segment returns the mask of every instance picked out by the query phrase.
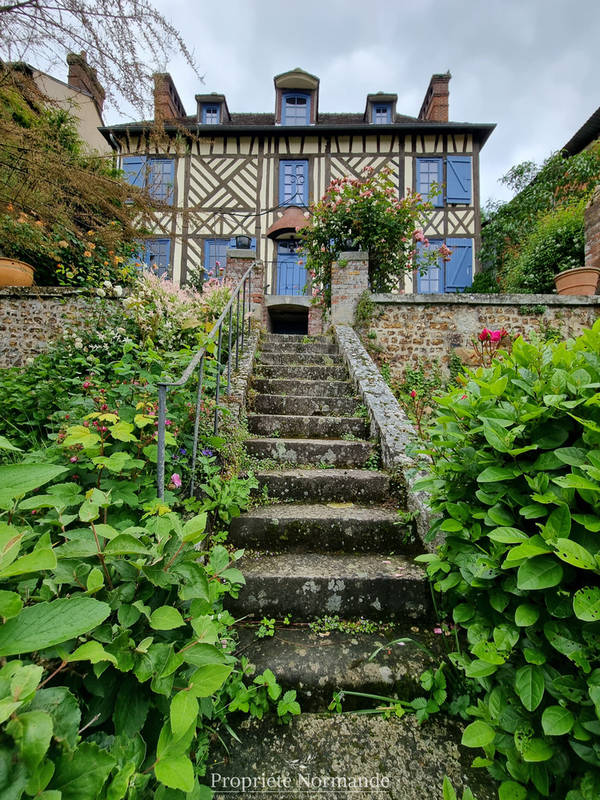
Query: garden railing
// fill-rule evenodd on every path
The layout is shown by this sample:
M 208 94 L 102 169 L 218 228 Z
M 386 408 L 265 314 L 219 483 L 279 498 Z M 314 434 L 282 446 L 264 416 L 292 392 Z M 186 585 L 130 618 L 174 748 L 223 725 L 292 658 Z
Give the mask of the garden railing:
M 254 262 L 248 269 L 233 292 L 230 299 L 209 334 L 206 344 L 196 352 L 189 364 L 177 381 L 158 383 L 158 414 L 157 491 L 159 499 L 164 499 L 167 407 L 167 393 L 169 389 L 184 386 L 197 370 L 197 387 L 191 470 L 190 495 L 193 495 L 197 458 L 200 416 L 205 361 L 209 344 L 217 342 L 217 352 L 216 357 L 217 373 L 215 393 L 215 405 L 213 427 L 214 435 L 218 434 L 219 416 L 219 404 L 221 385 L 221 360 L 224 322 L 228 319 L 228 329 L 227 394 L 230 394 L 233 353 L 232 346 L 235 350 L 235 369 L 238 368 L 240 353 L 244 351 L 250 335 L 252 300 L 252 272 L 258 262 Z M 233 324 L 235 306 L 235 326 Z

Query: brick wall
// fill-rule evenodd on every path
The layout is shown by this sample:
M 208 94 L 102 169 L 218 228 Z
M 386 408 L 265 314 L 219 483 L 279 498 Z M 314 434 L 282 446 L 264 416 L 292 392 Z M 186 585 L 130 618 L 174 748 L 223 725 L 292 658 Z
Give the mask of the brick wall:
M 66 325 L 85 325 L 93 306 L 99 302 L 99 298 L 87 290 L 65 287 L 9 287 L 0 289 L 0 367 L 22 366 L 28 358 L 36 356 L 43 351 L 64 332 Z M 105 302 L 119 303 L 119 300 L 106 300 Z
M 368 289 L 368 252 L 344 252 L 340 254 L 339 261 L 332 264 L 331 289 L 331 320 L 333 324 L 352 324 L 354 320 L 355 309 L 361 294 Z
M 591 326 L 600 314 L 600 295 L 587 298 L 549 295 L 372 295 L 377 310 L 369 328 L 377 334 L 377 342 L 382 349 L 381 357 L 389 363 L 393 377 L 400 379 L 404 366 L 417 366 L 419 362 L 430 363 L 438 361 L 443 369 L 447 369 L 453 352 L 465 363 L 472 358 L 472 339 L 485 327 L 492 329 L 505 327 L 512 337 L 520 333 L 526 335 L 549 328 L 558 328 L 564 338 L 578 335 L 583 329 Z
M 600 268 L 600 185 L 589 203 L 585 211 L 585 229 L 586 233 L 585 250 L 585 266 L 590 267 L 596 267 Z

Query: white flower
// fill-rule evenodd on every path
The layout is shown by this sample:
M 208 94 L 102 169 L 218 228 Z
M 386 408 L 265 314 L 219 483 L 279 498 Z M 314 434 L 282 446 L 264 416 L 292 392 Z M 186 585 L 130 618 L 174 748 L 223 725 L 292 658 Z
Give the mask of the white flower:
M 116 330 L 118 331 L 116 332 L 122 335 L 125 335 L 126 331 L 126 329 L 122 327 L 119 327 Z
M 83 343 L 81 339 L 75 339 L 74 344 L 75 348 L 80 349 L 83 347 Z
M 111 288 L 112 286 L 112 285 L 111 281 L 107 280 L 106 279 L 103 283 L 103 286 L 107 288 Z
M 101 288 L 97 288 L 96 291 L 96 293 L 98 296 L 103 298 L 106 297 L 106 292 Z
M 30 357 L 26 359 L 26 364 L 29 365 L 33 364 L 34 362 L 34 358 L 32 357 Z
M 121 286 L 117 285 L 113 287 L 113 291 L 116 297 L 121 297 L 123 293 L 123 289 Z

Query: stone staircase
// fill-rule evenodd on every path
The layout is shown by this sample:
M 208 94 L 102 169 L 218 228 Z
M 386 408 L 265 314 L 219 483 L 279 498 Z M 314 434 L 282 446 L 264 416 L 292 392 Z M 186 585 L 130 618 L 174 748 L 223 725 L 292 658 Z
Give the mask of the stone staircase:
M 317 766 L 331 775 L 352 772 L 356 749 L 361 743 L 373 756 L 360 767 L 373 775 L 384 767 L 398 786 L 388 791 L 352 793 L 353 798 L 387 797 L 405 800 L 441 796 L 430 793 L 433 777 L 420 776 L 417 788 L 411 770 L 378 756 L 393 742 L 436 776 L 438 788 L 447 772 L 460 786 L 462 765 L 457 751 L 444 763 L 422 748 L 446 746 L 451 723 L 424 736 L 404 720 L 366 725 L 362 716 L 323 716 L 335 691 L 348 690 L 388 696 L 396 692 L 408 699 L 422 693 L 417 679 L 432 661 L 418 641 L 432 647 L 434 622 L 428 584 L 413 558 L 417 550 L 410 527 L 397 513 L 399 502 L 392 476 L 374 467 L 378 459 L 377 445 L 370 441 L 368 424 L 336 346 L 324 337 L 266 335 L 257 356 L 250 394 L 248 425 L 252 435 L 245 447 L 258 461 L 259 496 L 267 500 L 233 521 L 228 542 L 247 551 L 239 566 L 247 580 L 244 589 L 227 605 L 234 615 L 255 622 L 240 629 L 240 651 L 256 665 L 257 673 L 271 667 L 284 689 L 295 688 L 304 714 L 284 730 L 267 721 L 250 721 L 239 733 L 244 744 L 234 749 L 231 760 L 212 771 L 231 776 L 264 771 L 260 759 L 271 759 L 270 769 L 289 774 Z M 322 620 L 335 614 L 342 620 L 370 620 L 389 626 L 362 625 L 372 632 L 329 630 Z M 277 619 L 274 637 L 256 638 L 257 623 L 264 617 Z M 286 798 L 312 797 L 296 774 L 291 783 L 298 793 L 282 792 Z M 327 752 L 334 729 L 345 732 L 346 742 Z M 369 700 L 350 698 L 343 708 L 368 708 Z M 326 747 L 316 756 L 310 741 Z M 408 639 L 402 646 L 389 644 L 400 637 Z M 349 795 L 332 791 L 324 796 L 335 798 Z M 238 794 L 217 792 L 216 797 L 230 798 Z M 321 620 L 314 632 L 307 623 Z M 300 740 L 308 735 L 304 750 Z

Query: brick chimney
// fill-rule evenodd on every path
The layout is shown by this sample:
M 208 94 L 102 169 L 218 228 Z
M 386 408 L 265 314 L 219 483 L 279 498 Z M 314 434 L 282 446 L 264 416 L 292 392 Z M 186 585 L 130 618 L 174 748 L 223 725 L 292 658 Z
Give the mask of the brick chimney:
M 168 73 L 156 73 L 153 75 L 154 81 L 154 115 L 155 121 L 163 122 L 176 119 L 180 119 L 186 116 L 184 107 L 170 74 Z
M 103 106 L 105 98 L 105 90 L 98 81 L 96 69 L 87 64 L 86 53 L 82 51 L 80 54 L 71 53 L 67 55 L 67 63 L 69 68 L 68 75 L 68 83 L 70 87 L 84 92 L 91 96 L 100 114 L 102 114 Z
M 425 120 L 435 122 L 447 122 L 449 119 L 449 91 L 448 86 L 451 76 L 450 72 L 443 74 L 436 74 L 432 75 L 421 109 L 418 116 L 418 120 Z

